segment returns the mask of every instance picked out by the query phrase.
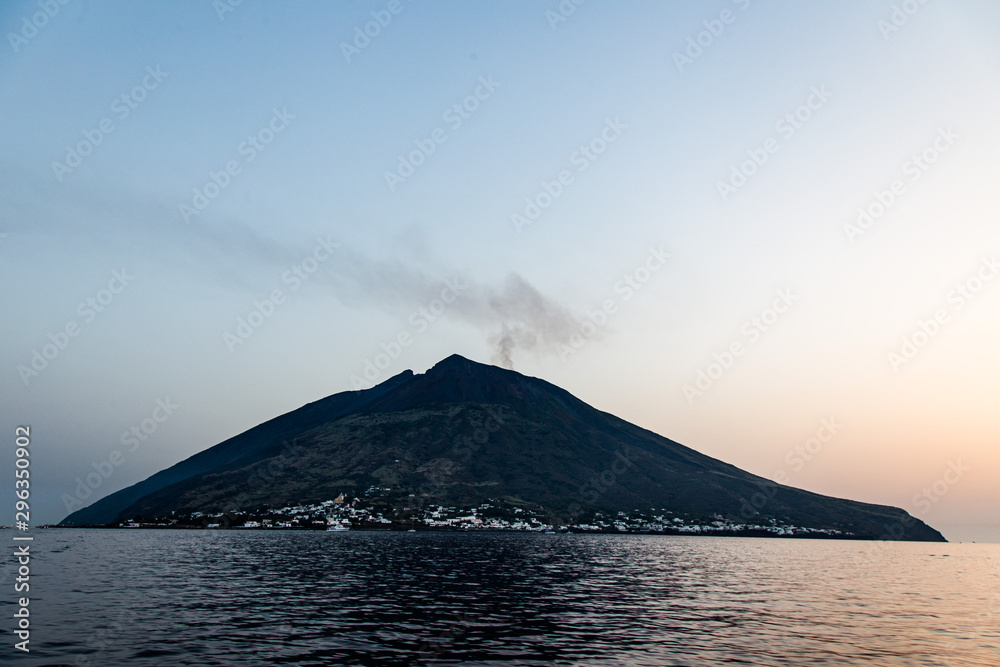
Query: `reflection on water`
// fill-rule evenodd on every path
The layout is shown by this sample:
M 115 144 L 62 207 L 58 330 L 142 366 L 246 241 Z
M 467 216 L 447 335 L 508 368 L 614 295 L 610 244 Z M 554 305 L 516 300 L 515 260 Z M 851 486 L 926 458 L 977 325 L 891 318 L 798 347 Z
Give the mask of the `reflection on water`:
M 38 534 L 32 548 L 32 654 L 11 661 L 23 665 L 403 665 L 408 664 L 525 665 L 574 664 L 613 665 L 1000 665 L 1000 545 L 889 543 L 691 537 L 453 533 L 48 530 Z

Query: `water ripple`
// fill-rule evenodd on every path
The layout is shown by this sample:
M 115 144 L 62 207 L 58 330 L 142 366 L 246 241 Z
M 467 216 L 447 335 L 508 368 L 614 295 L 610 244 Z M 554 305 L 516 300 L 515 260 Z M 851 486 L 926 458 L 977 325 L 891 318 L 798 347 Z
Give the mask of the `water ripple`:
M 999 545 L 886 543 L 694 537 L 354 532 L 338 533 L 227 531 L 111 531 L 51 530 L 35 539 L 32 575 L 32 653 L 15 661 L 28 667 L 44 665 L 485 665 L 937 665 L 982 667 L 1000 665 L 1000 573 Z

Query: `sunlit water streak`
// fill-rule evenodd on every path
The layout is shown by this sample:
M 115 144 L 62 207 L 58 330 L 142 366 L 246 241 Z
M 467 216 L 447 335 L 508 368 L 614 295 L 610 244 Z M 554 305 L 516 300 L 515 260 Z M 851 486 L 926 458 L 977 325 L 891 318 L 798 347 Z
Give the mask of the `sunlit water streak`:
M 40 530 L 32 547 L 32 653 L 26 657 L 6 647 L 5 658 L 18 665 L 402 665 L 406 664 L 525 665 L 1000 665 L 1000 545 L 897 543 L 692 537 L 455 533 L 72 530 Z M 11 595 L 4 595 L 4 610 L 11 610 Z

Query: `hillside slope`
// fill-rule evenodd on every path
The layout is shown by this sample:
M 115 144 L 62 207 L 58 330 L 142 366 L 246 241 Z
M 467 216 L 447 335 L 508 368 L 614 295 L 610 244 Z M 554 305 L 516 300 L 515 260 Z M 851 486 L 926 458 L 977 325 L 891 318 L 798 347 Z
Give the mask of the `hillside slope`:
M 346 492 L 362 494 L 370 487 L 389 489 L 404 502 L 411 494 L 447 506 L 474 505 L 493 498 L 540 508 L 563 522 L 592 509 L 611 512 L 653 508 L 751 522 L 776 518 L 806 527 L 835 529 L 873 539 L 944 540 L 941 534 L 900 509 L 823 496 L 768 481 L 596 409 L 548 382 L 453 355 L 420 376 L 406 371 L 369 390 L 337 394 L 271 420 L 68 516 L 62 525 L 96 525 L 136 516 L 167 516 L 170 512 L 219 511 L 322 501 Z

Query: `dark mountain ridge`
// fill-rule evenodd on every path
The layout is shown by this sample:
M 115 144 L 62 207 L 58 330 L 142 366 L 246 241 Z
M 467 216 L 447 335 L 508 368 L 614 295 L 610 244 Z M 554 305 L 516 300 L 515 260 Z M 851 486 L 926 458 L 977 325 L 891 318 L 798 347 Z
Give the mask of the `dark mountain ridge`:
M 338 393 L 263 423 L 68 516 L 61 525 L 101 525 L 136 516 L 168 516 L 170 512 L 215 511 L 320 501 L 348 492 L 359 494 L 370 488 L 388 489 L 402 500 L 418 497 L 449 506 L 472 505 L 494 499 L 535 508 L 566 524 L 589 511 L 611 512 L 663 508 L 679 513 L 753 523 L 776 519 L 818 529 L 835 529 L 860 538 L 944 541 L 941 534 L 900 509 L 828 497 L 773 483 L 594 408 L 549 382 L 452 355 L 421 375 L 406 371 L 368 390 Z

